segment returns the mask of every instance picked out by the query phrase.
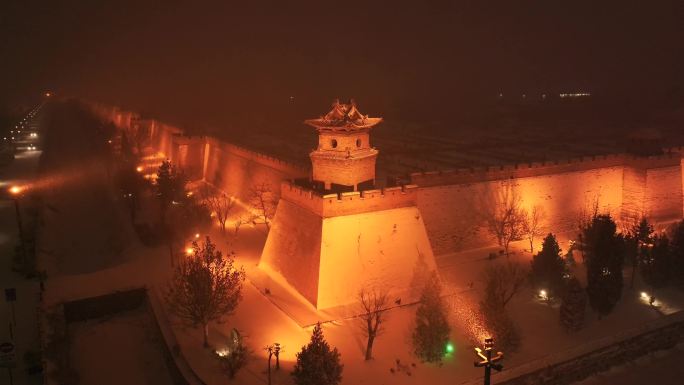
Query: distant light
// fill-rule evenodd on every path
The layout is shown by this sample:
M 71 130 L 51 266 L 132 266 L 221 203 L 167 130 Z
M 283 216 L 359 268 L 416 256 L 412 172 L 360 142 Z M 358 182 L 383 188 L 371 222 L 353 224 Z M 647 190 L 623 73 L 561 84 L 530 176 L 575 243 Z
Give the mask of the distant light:
M 452 343 L 450 342 L 448 342 L 445 347 L 446 353 L 448 354 L 453 353 L 455 349 Z
M 198 233 L 196 233 L 195 236 L 196 239 L 200 237 L 200 234 Z
M 647 293 L 645 292 L 641 292 L 641 297 L 645 299 L 648 299 L 649 297 Z
M 108 140 L 108 143 L 111 144 L 112 142 L 112 140 Z
M 137 172 L 141 172 L 143 171 L 143 167 L 141 166 L 137 166 L 136 169 Z
M 50 92 L 46 92 L 45 95 L 46 97 L 50 97 L 51 95 L 51 93 Z
M 561 98 L 570 98 L 587 97 L 591 96 L 591 94 L 587 92 L 578 92 L 576 93 L 560 93 L 559 96 Z
M 19 186 L 12 186 L 9 190 L 11 194 L 12 194 L 16 195 L 22 192 L 23 188 Z
M 185 249 L 187 255 L 189 256 L 193 254 L 194 251 L 193 248 L 189 247 L 187 249 L 186 247 L 186 251 Z

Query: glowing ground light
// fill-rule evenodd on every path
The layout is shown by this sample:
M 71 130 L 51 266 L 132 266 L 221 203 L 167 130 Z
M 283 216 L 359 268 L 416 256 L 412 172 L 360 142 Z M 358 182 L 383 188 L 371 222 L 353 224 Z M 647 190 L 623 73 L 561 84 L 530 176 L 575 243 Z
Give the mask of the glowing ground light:
M 546 290 L 540 290 L 539 295 L 539 297 L 543 300 L 548 300 L 548 292 L 547 294 Z
M 22 189 L 21 187 L 17 186 L 12 186 L 9 190 L 11 194 L 16 195 L 20 193 L 21 193 Z
M 185 249 L 187 255 L 192 255 L 194 251 L 193 248 L 188 247 L 187 249 L 186 247 L 186 251 Z
M 445 350 L 447 354 L 449 354 L 453 353 L 455 349 L 453 344 L 450 342 L 448 342 L 445 347 Z

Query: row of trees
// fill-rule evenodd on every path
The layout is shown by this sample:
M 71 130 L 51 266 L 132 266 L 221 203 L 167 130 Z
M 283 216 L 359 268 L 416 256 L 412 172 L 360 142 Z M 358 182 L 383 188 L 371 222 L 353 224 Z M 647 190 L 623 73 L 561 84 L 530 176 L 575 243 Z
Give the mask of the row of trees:
M 670 228 L 670 231 L 659 234 L 655 234 L 653 227 L 646 219 L 642 219 L 625 238 L 626 252 L 626 258 L 632 267 L 632 274 L 629 287 L 633 286 L 634 278 L 638 270 L 645 283 L 654 288 L 660 288 L 673 284 L 684 287 L 684 221 L 679 222 Z

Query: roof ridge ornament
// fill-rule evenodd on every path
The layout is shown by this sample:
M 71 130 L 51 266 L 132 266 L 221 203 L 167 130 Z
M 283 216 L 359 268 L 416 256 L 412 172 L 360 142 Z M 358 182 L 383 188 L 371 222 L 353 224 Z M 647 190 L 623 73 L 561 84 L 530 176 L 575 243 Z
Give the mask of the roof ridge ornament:
M 305 123 L 319 129 L 342 130 L 349 131 L 353 131 L 371 128 L 380 122 L 383 118 L 371 118 L 367 115 L 362 114 L 358 109 L 354 99 L 350 99 L 348 103 L 340 103 L 339 99 L 335 99 L 331 105 L 331 109 L 327 114 L 316 119 L 305 120 Z

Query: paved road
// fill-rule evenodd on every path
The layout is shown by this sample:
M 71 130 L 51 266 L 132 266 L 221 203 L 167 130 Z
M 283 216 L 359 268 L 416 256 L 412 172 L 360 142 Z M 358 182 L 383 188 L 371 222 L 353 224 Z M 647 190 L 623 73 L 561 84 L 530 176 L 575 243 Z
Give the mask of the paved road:
M 28 351 L 38 351 L 39 345 L 36 311 L 39 297 L 39 286 L 37 282 L 29 280 L 11 270 L 12 258 L 14 254 L 14 248 L 18 241 L 18 234 L 14 203 L 9 199 L 6 190 L 18 181 L 30 180 L 36 173 L 40 151 L 40 128 L 38 124 L 40 116 L 40 110 L 36 115 L 26 120 L 17 130 L 22 132 L 13 132 L 16 136 L 16 145 L 19 150 L 14 161 L 10 164 L 0 168 L 0 189 L 4 190 L 0 196 L 0 252 L 0 306 L 0 342 L 13 340 L 17 349 L 16 354 L 17 367 L 12 370 L 12 380 L 14 385 L 33 384 L 42 384 L 42 377 L 38 375 L 29 375 L 24 364 L 23 355 Z M 14 309 L 6 302 L 4 289 L 11 288 L 16 288 L 17 300 L 14 304 Z M 0 368 L 0 384 L 10 384 L 10 375 L 7 369 Z M 37 150 L 29 150 L 29 146 L 36 146 Z

